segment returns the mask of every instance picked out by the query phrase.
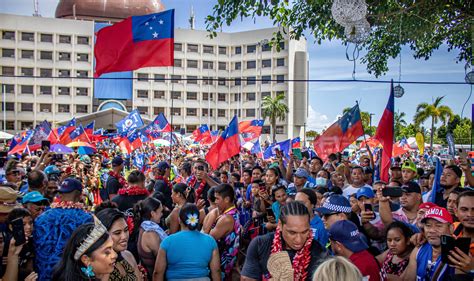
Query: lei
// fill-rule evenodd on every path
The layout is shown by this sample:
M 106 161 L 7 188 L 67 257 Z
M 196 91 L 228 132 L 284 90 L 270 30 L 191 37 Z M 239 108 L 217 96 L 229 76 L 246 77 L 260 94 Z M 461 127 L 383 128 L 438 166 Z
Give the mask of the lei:
M 83 204 L 79 202 L 67 201 L 58 201 L 60 202 L 56 202 L 52 203 L 50 207 L 53 208 L 72 209 L 84 209 L 84 204 Z
M 200 184 L 196 191 L 196 199 L 195 197 L 196 204 L 199 199 L 200 199 L 201 195 L 203 192 L 206 185 L 206 181 L 205 180 L 201 180 Z M 194 176 L 192 176 L 189 181 L 189 186 L 193 188 L 194 188 L 195 185 L 197 181 L 197 178 Z
M 308 274 L 307 269 L 310 262 L 311 257 L 310 250 L 312 242 L 313 241 L 311 231 L 309 236 L 302 249 L 297 252 L 293 260 L 292 265 L 294 272 L 294 280 L 306 280 Z M 278 226 L 275 232 L 271 252 L 272 254 L 282 251 L 281 228 Z
M 164 177 L 160 175 L 158 175 L 154 178 L 157 180 L 161 180 L 164 181 L 166 185 L 170 188 L 170 190 L 172 189 L 172 185 L 167 178 Z
M 128 183 L 125 179 L 120 173 L 116 173 L 112 170 L 108 172 L 109 176 L 111 176 L 115 178 L 119 181 L 119 184 L 123 187 L 121 188 L 126 188 L 128 187 Z
M 139 186 L 127 186 L 126 188 L 122 188 L 118 190 L 118 194 L 121 195 L 127 195 L 131 196 L 136 195 L 149 195 L 149 191 L 146 189 Z

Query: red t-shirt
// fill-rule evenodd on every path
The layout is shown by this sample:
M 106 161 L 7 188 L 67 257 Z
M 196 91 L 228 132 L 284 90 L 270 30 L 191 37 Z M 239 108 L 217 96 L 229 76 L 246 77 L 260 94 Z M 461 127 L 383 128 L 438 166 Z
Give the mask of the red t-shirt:
M 374 256 L 373 256 L 366 250 L 360 252 L 352 254 L 349 258 L 354 265 L 359 269 L 364 277 L 367 276 L 369 277 L 369 281 L 380 281 L 380 268 Z

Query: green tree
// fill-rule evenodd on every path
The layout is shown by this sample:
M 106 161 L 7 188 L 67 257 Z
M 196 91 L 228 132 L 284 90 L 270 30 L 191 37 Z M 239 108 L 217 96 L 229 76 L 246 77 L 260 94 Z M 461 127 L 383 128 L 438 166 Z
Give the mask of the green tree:
M 435 125 L 438 121 L 442 121 L 445 126 L 447 123 L 453 116 L 452 110 L 447 106 L 441 105 L 442 99 L 443 101 L 444 96 L 440 97 L 437 97 L 433 103 L 434 104 L 421 103 L 417 106 L 416 111 L 414 118 L 415 127 L 417 127 L 429 119 L 431 119 L 430 145 L 431 149 L 433 146 L 433 141 L 434 137 Z
M 376 131 L 376 127 L 375 126 L 371 126 L 371 117 L 370 113 L 365 111 L 360 111 L 362 123 L 364 130 L 365 134 L 372 136 L 374 135 Z M 351 108 L 349 107 L 343 109 L 343 114 L 345 114 L 351 110 Z
M 306 132 L 306 137 L 309 138 L 313 138 L 313 139 L 320 135 L 317 131 L 311 130 L 310 130 Z
M 402 137 L 400 134 L 402 128 L 406 126 L 407 124 L 404 118 L 407 115 L 403 112 L 396 111 L 394 115 L 394 131 L 395 137 L 397 141 L 401 139 Z
M 471 122 L 468 118 L 464 118 L 456 127 L 453 131 L 453 137 L 455 141 L 456 144 L 469 144 L 471 139 Z
M 276 123 L 277 119 L 284 121 L 289 110 L 288 107 L 284 101 L 286 96 L 283 94 L 279 94 L 273 99 L 269 96 L 264 97 L 262 101 L 262 116 L 264 119 L 268 117 L 271 125 L 272 134 L 272 138 L 273 142 L 276 142 Z
M 457 60 L 461 62 L 471 62 L 473 58 L 472 47 L 472 29 L 473 13 L 471 1 L 444 1 L 440 0 L 424 1 L 400 1 L 390 0 L 386 1 L 366 0 L 368 8 L 367 19 L 371 26 L 371 32 L 368 38 L 358 46 L 366 50 L 361 62 L 366 63 L 368 72 L 378 76 L 388 71 L 387 61 L 391 58 L 395 58 L 401 52 L 401 46 L 406 45 L 412 50 L 415 58 L 428 59 L 439 46 L 445 42 L 448 46 L 448 50 L 456 49 L 458 53 Z M 331 10 L 333 0 L 218 0 L 210 15 L 206 19 L 207 28 L 212 38 L 223 25 L 229 25 L 235 20 L 247 17 L 255 19 L 262 16 L 270 18 L 275 26 L 279 26 L 283 29 L 275 33 L 272 39 L 272 43 L 281 42 L 286 34 L 291 38 L 299 39 L 309 33 L 315 37 L 315 41 L 319 44 L 324 40 L 342 39 L 343 44 L 348 44 L 344 31 L 344 27 L 336 23 L 332 17 Z
M 411 137 L 415 137 L 417 131 L 414 125 L 414 124 L 411 123 L 406 126 L 402 127 L 401 126 L 399 133 L 400 139 L 404 137 L 407 138 Z

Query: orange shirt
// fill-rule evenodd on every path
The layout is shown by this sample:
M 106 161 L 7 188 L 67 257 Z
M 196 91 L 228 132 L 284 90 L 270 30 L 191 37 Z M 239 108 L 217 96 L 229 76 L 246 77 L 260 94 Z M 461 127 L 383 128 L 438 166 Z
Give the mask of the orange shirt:
M 474 256 L 474 241 L 473 241 L 474 239 L 471 239 L 470 249 L 470 253 L 473 258 Z M 460 222 L 455 222 L 453 225 L 455 230 L 460 226 Z M 458 235 L 454 235 L 456 238 L 463 237 L 463 234 L 462 229 Z

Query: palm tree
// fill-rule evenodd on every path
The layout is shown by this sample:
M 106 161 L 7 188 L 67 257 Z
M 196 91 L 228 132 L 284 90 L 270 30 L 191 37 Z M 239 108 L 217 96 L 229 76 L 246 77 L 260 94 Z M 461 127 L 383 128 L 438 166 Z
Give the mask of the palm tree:
M 396 111 L 394 117 L 394 126 L 395 136 L 397 141 L 401 131 L 401 128 L 407 126 L 407 124 L 404 118 L 407 115 L 403 112 Z
M 453 113 L 449 106 L 441 105 L 442 99 L 443 101 L 444 96 L 440 97 L 437 97 L 433 103 L 433 104 L 424 103 L 420 103 L 417 107 L 416 112 L 414 116 L 414 122 L 416 127 L 423 123 L 431 117 L 430 147 L 433 148 L 434 127 L 436 123 L 441 120 L 444 125 L 453 117 Z
M 289 111 L 288 106 L 284 103 L 285 95 L 283 94 L 279 94 L 273 99 L 269 96 L 264 97 L 262 101 L 262 116 L 264 119 L 268 117 L 270 121 L 271 125 L 272 135 L 273 142 L 276 142 L 276 123 L 277 119 L 284 122 L 286 115 Z

